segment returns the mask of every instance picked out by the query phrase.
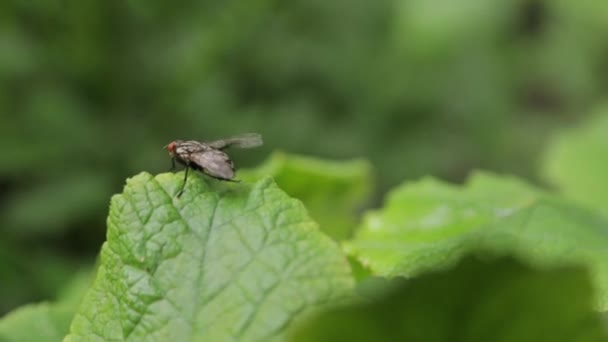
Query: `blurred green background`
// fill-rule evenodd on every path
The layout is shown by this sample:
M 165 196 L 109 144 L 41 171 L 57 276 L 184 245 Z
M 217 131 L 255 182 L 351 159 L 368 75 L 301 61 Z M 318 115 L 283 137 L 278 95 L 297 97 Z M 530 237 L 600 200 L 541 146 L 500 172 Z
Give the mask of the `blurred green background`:
M 125 178 L 144 170 L 154 173 L 168 170 L 171 162 L 162 147 L 174 138 L 211 139 L 250 131 L 263 133 L 266 143 L 263 149 L 233 153 L 239 166 L 255 166 L 275 149 L 338 160 L 363 156 L 373 163 L 379 196 L 396 183 L 429 174 L 459 182 L 473 169 L 480 168 L 515 174 L 535 181 L 542 150 L 556 130 L 578 123 L 604 101 L 608 92 L 608 2 L 595 0 L 458 0 L 305 0 L 191 1 L 171 2 L 134 0 L 48 1 L 0 1 L 0 285 L 0 315 L 23 303 L 51 298 L 73 272 L 92 263 L 105 234 L 105 221 L 110 195 L 121 191 Z

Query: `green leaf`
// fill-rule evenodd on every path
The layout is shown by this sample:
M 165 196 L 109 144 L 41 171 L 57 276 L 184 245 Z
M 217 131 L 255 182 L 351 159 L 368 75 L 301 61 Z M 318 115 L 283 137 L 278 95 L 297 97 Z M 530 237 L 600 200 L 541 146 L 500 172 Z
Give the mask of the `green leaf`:
M 357 212 L 362 209 L 370 197 L 373 186 L 371 165 L 366 160 L 360 159 L 345 161 L 331 161 L 275 152 L 265 163 L 256 169 L 239 171 L 239 177 L 250 180 L 260 179 L 266 175 L 272 176 L 279 187 L 290 195 L 301 200 L 309 211 L 311 215 L 320 225 L 322 230 L 335 239 L 342 240 L 350 237 L 358 221 Z
M 19 308 L 8 314 L 0 320 L 0 341 L 13 342 L 32 341 L 43 342 L 47 341 L 52 342 L 60 341 L 68 333 L 71 320 L 76 312 L 79 303 L 91 282 L 91 272 L 86 271 L 82 271 L 77 273 L 63 290 L 57 302 L 51 303 L 28 304 Z
M 335 242 L 321 233 L 300 202 L 289 197 L 268 178 L 251 185 L 220 182 L 192 174 L 183 195 L 179 198 L 175 196 L 182 184 L 183 174 L 162 174 L 154 177 L 147 173 L 142 173 L 128 180 L 123 193 L 113 197 L 109 213 L 107 239 L 102 248 L 100 266 L 97 278 L 72 323 L 67 341 L 96 340 L 222 341 L 227 340 L 267 340 L 281 335 L 292 320 L 310 309 L 339 300 L 350 293 L 354 282 L 346 259 Z
M 495 259 L 490 262 L 487 256 L 483 259 L 468 257 L 453 269 L 420 277 L 409 281 L 394 281 L 392 291 L 385 295 L 372 301 L 330 310 L 296 327 L 291 340 L 316 342 L 329 341 L 489 341 L 512 342 L 535 341 L 606 341 L 608 337 L 598 313 L 592 310 L 593 292 L 587 273 L 577 268 L 564 268 L 542 271 L 531 269 L 510 258 Z
M 343 245 L 349 254 L 356 257 L 376 275 L 413 277 L 427 271 L 448 267 L 458 261 L 461 256 L 470 250 L 482 247 L 491 251 L 518 255 L 529 263 L 540 266 L 551 266 L 576 263 L 586 265 L 591 271 L 594 283 L 599 290 L 599 306 L 602 310 L 608 307 L 608 223 L 600 217 L 537 190 L 516 179 L 478 173 L 464 186 L 455 186 L 431 179 L 427 179 L 399 187 L 390 194 L 384 208 L 366 215 L 363 225 L 354 239 Z
M 547 151 L 543 172 L 546 178 L 555 185 L 567 196 L 591 208 L 596 208 L 608 216 L 608 107 L 581 127 L 565 132 L 557 138 Z

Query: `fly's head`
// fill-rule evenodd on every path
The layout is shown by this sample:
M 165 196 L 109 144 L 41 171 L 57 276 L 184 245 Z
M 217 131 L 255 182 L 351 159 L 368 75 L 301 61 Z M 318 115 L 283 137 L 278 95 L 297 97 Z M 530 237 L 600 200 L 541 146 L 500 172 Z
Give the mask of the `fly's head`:
M 175 140 L 166 145 L 165 147 L 169 153 L 169 154 L 172 158 L 176 158 L 176 152 L 177 146 L 183 141 L 177 140 Z

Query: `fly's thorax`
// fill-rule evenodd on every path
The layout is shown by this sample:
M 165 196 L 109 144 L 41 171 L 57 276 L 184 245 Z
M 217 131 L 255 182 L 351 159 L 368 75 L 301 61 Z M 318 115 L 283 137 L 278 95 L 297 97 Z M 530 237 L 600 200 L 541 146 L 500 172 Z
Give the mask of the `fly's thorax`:
M 202 143 L 194 141 L 181 141 L 176 144 L 175 150 L 175 154 L 179 157 L 183 158 L 187 158 L 189 155 L 206 151 L 208 148 Z

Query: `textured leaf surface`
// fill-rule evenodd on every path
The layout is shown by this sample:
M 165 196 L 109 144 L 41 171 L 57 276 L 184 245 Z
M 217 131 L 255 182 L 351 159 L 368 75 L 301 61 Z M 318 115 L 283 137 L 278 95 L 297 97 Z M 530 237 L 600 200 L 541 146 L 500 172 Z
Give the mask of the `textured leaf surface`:
M 608 107 L 590 120 L 582 127 L 568 131 L 559 136 L 553 144 L 548 149 L 544 167 L 544 173 L 547 179 L 555 185 L 566 195 L 591 208 L 596 208 L 608 216 Z
M 463 187 L 450 185 L 433 179 L 428 179 L 415 183 L 406 184 L 392 192 L 382 210 L 369 213 L 355 239 L 345 244 L 346 250 L 370 268 L 373 274 L 384 276 L 415 276 L 425 271 L 446 267 L 454 263 L 467 251 L 482 247 L 496 252 L 513 253 L 536 265 L 584 264 L 590 268 L 595 285 L 599 290 L 599 308 L 608 309 L 608 223 L 600 217 L 536 190 L 517 180 L 484 174 L 477 174 Z
M 334 238 L 340 240 L 350 237 L 357 224 L 358 213 L 369 199 L 373 187 L 372 168 L 368 161 L 362 159 L 343 161 L 330 161 L 276 152 L 262 165 L 257 169 L 239 171 L 239 177 L 246 179 L 258 179 L 267 175 L 272 176 L 281 189 L 303 202 L 313 218 L 319 223 L 323 231 Z
M 123 194 L 113 197 L 109 214 L 107 240 L 102 249 L 98 276 L 74 320 L 67 341 L 147 340 L 182 341 L 267 340 L 281 335 L 291 321 L 299 314 L 317 305 L 330 303 L 344 296 L 354 284 L 347 261 L 336 244 L 320 232 L 300 202 L 289 197 L 268 178 L 253 185 L 224 183 L 194 175 L 190 178 L 184 194 L 178 199 L 175 195 L 181 186 L 183 174 L 162 174 L 155 177 L 143 173 L 128 180 Z
M 608 337 L 598 313 L 592 309 L 593 290 L 586 273 L 574 267 L 540 271 L 531 269 L 509 258 L 482 261 L 469 257 L 452 270 L 422 276 L 410 281 L 394 281 L 392 293 L 367 303 L 332 309 L 297 327 L 292 335 L 292 340 L 301 342 L 366 341 L 498 341 L 503 342 L 570 341 L 607 341 Z

